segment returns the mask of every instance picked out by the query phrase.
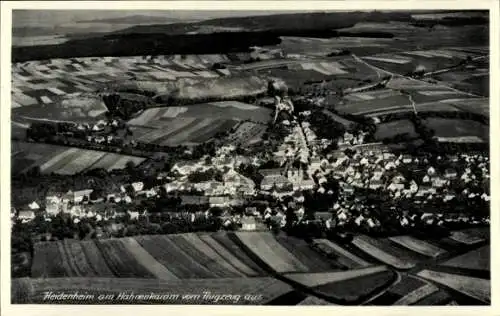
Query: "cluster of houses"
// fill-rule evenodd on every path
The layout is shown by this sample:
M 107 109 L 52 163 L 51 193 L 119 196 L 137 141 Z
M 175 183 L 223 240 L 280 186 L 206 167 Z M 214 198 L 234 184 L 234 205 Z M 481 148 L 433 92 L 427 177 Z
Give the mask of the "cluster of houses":
M 85 217 L 95 217 L 99 220 L 103 219 L 107 219 L 108 216 L 102 216 L 92 211 L 94 205 L 105 202 L 112 203 L 120 203 L 129 204 L 133 203 L 133 199 L 137 197 L 142 197 L 149 198 L 157 196 L 158 192 L 157 188 L 145 189 L 143 182 L 136 182 L 120 186 L 119 192 L 109 194 L 101 196 L 97 194 L 93 195 L 94 189 L 87 189 L 49 194 L 45 197 L 43 213 L 49 222 L 51 217 L 63 212 L 76 218 Z M 21 208 L 17 211 L 10 212 L 13 219 L 17 218 L 25 223 L 33 220 L 42 210 L 38 202 L 34 201 L 33 202 Z
M 359 131 L 358 133 L 354 134 L 346 131 L 342 136 L 337 139 L 337 144 L 340 149 L 344 149 L 349 147 L 352 146 L 360 145 L 364 144 L 367 133 L 363 131 Z
M 378 206 L 374 205 L 366 205 L 362 198 L 357 197 L 353 200 L 340 199 L 333 207 L 331 217 L 326 220 L 325 224 L 328 229 L 339 226 L 341 227 L 349 224 L 368 229 L 375 229 L 380 228 L 383 224 L 382 219 L 378 218 L 378 213 L 372 211 Z M 490 220 L 489 217 L 478 217 L 455 213 L 448 213 L 438 212 L 432 213 L 426 212 L 419 214 L 414 213 L 410 215 L 408 211 L 398 211 L 395 206 L 391 206 L 387 213 L 389 217 L 393 216 L 395 220 L 391 221 L 391 225 L 398 225 L 403 228 L 408 227 L 414 227 L 421 224 L 439 226 L 446 226 L 454 223 L 474 225 L 489 224 Z
M 283 142 L 274 153 L 275 160 L 282 164 L 288 161 L 298 160 L 303 164 L 310 164 L 310 159 L 317 156 L 317 136 L 310 127 L 310 122 L 305 122 L 299 123 L 295 120 L 289 121 L 285 120 L 281 123 L 288 126 L 289 134 L 285 137 Z
M 105 128 L 109 126 L 118 127 L 119 124 L 117 120 L 112 120 L 109 122 L 105 120 L 100 120 L 93 124 L 85 123 L 79 123 L 76 128 L 80 131 L 85 131 L 100 132 L 105 130 Z
M 289 97 L 285 96 L 282 100 L 279 96 L 275 96 L 274 100 L 275 112 L 274 122 L 275 124 L 278 118 L 278 117 L 281 113 L 285 113 L 289 115 L 289 116 L 293 115 L 294 110 L 294 106 L 292 102 Z
M 356 152 L 351 158 L 343 153 L 338 154 L 331 165 L 334 176 L 341 184 L 345 193 L 353 193 L 356 187 L 375 190 L 380 189 L 386 191 L 395 199 L 402 197 L 407 198 L 416 198 L 415 203 L 419 204 L 424 199 L 442 198 L 444 202 L 453 200 L 458 192 L 453 192 L 452 183 L 459 182 L 479 185 L 477 177 L 471 170 L 476 158 L 468 160 L 465 170 L 459 170 L 452 168 L 447 168 L 442 172 L 438 172 L 434 166 L 430 165 L 427 158 L 415 158 L 409 155 L 396 155 L 390 152 L 380 153 L 369 151 L 367 152 Z M 416 165 L 422 167 L 425 172 L 421 179 L 407 179 L 397 170 L 401 167 L 410 168 Z M 484 161 L 477 165 L 484 174 L 484 179 L 489 178 L 487 164 L 484 159 L 476 157 Z M 480 197 L 488 202 L 490 198 L 488 193 L 482 192 Z M 470 193 L 466 188 L 462 193 L 469 194 L 471 198 L 476 197 L 477 193 Z
M 62 212 L 71 214 L 75 219 L 75 223 L 82 217 L 94 217 L 98 220 L 120 216 L 115 213 L 96 213 L 91 206 L 103 202 L 132 204 L 135 198 L 155 199 L 163 188 L 169 194 L 177 194 L 184 205 L 204 205 L 226 209 L 237 206 L 244 206 L 247 200 L 259 194 L 271 195 L 278 200 L 285 201 L 285 197 L 293 198 L 286 205 L 282 202 L 278 209 L 267 207 L 262 214 L 254 208 L 247 208 L 243 216 L 224 213 L 222 217 L 224 226 L 236 224 L 245 230 L 256 230 L 261 222 L 271 221 L 285 226 L 285 213 L 290 207 L 301 221 L 305 213 L 302 191 L 311 190 L 321 194 L 334 194 L 325 184 L 333 177 L 340 183 L 342 195 L 326 218 L 325 224 L 328 228 L 349 223 L 362 227 L 372 228 L 381 227 L 381 220 L 370 211 L 377 206 L 365 204 L 362 197 L 355 196 L 356 188 L 386 191 L 393 199 L 410 198 L 417 204 L 426 204 L 429 200 L 441 199 L 445 202 L 454 200 L 458 194 L 471 198 L 480 198 L 485 201 L 490 201 L 489 190 L 479 191 L 469 188 L 457 193 L 453 188 L 452 183 L 460 182 L 470 188 L 478 187 L 480 182 L 489 179 L 489 158 L 478 154 L 464 154 L 454 157 L 437 157 L 443 160 L 450 160 L 449 166 L 455 165 L 459 159 L 462 163 L 460 168 L 439 168 L 432 166 L 427 158 L 398 155 L 384 150 L 379 146 L 364 146 L 365 132 L 354 134 L 346 132 L 338 140 L 339 149 L 325 157 L 319 157 L 317 145 L 329 140 L 318 139 L 307 120 L 300 123 L 293 117 L 293 104 L 287 99 L 282 101 L 278 96 L 275 100 L 276 112 L 287 112 L 292 119 L 281 121 L 289 133 L 273 155 L 281 167 L 259 170 L 262 180 L 259 187 L 253 180 L 238 173 L 236 168 L 243 163 L 259 167 L 262 162 L 257 158 L 237 156 L 233 144 L 219 147 L 213 157 L 204 157 L 196 161 L 177 162 L 172 168 L 169 176 L 162 176 L 167 182 L 157 187 L 147 189 L 141 181 L 121 186 L 119 192 L 102 196 L 92 195 L 92 189 L 48 195 L 45 201 L 45 214 L 49 216 Z M 441 225 L 451 221 L 474 223 L 479 220 L 470 217 L 436 213 L 425 213 L 418 218 L 393 209 L 401 226 L 411 226 L 418 222 Z M 32 220 L 41 209 L 36 201 L 18 212 L 11 210 L 11 216 L 25 222 Z M 425 169 L 421 179 L 406 179 L 399 170 L 403 167 L 408 170 L 416 166 Z M 217 171 L 221 178 L 192 182 L 192 174 Z M 84 126 L 98 132 L 114 122 L 101 121 L 92 127 Z M 96 142 L 110 142 L 112 137 L 96 136 L 88 140 Z M 148 212 L 128 211 L 130 218 L 134 219 Z M 351 156 L 343 152 L 345 148 L 356 149 Z M 299 115 L 308 117 L 306 110 Z M 207 211 L 199 216 L 209 216 Z M 199 215 L 191 214 L 192 220 Z
M 109 144 L 113 142 L 114 138 L 112 135 L 102 136 L 90 136 L 90 135 L 86 138 L 88 142 L 93 142 L 97 144 L 105 144 L 103 143 Z
M 180 162 L 175 164 L 171 170 L 175 175 L 175 180 L 169 182 L 164 185 L 167 193 L 176 192 L 189 192 L 196 191 L 209 198 L 211 206 L 229 206 L 233 200 L 238 200 L 238 198 L 254 196 L 257 192 L 255 183 L 250 179 L 242 175 L 235 170 L 240 164 L 250 162 L 248 158 L 240 156 L 234 155 L 235 147 L 231 144 L 218 149 L 214 157 L 210 157 L 210 161 L 207 163 L 206 157 L 197 161 Z M 211 179 L 194 183 L 189 180 L 189 175 L 198 172 L 205 172 L 210 170 L 215 170 L 222 173 L 222 180 Z M 256 160 L 251 163 L 258 163 Z

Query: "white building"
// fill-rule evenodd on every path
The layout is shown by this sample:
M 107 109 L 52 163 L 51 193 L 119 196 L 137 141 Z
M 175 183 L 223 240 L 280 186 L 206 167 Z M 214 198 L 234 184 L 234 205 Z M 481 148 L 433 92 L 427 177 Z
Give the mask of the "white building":
M 92 189 L 87 189 L 85 190 L 81 190 L 73 192 L 73 203 L 77 204 L 82 203 L 84 198 L 86 197 L 88 200 L 90 193 L 94 192 L 93 191 Z
M 242 230 L 247 231 L 252 231 L 256 230 L 256 222 L 254 217 L 250 216 L 244 216 L 241 221 L 242 226 Z
M 31 221 L 35 219 L 35 214 L 33 210 L 21 210 L 23 211 L 19 211 L 19 213 L 17 217 L 22 223 L 26 223 Z

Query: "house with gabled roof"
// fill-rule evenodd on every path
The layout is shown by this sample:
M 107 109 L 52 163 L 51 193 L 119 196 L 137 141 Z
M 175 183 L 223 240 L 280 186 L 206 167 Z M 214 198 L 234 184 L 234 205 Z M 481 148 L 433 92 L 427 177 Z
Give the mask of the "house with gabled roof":
M 260 169 L 259 172 L 262 176 L 266 177 L 267 176 L 278 176 L 283 174 L 284 173 L 284 169 L 282 168 L 273 168 L 271 169 Z
M 224 207 L 229 206 L 230 198 L 225 196 L 213 196 L 209 197 L 209 203 L 210 207 Z
M 39 204 L 35 201 L 31 202 L 29 205 L 28 203 L 28 208 L 31 210 L 35 211 L 40 209 L 40 208 Z
M 276 176 L 274 175 L 267 175 L 269 176 L 265 176 L 260 185 L 261 189 L 264 190 L 268 191 L 272 189 L 274 187 L 278 188 L 282 188 L 289 185 L 292 185 L 290 181 L 285 177 L 281 175 Z
M 456 170 L 451 168 L 447 168 L 444 173 L 444 177 L 448 179 L 453 179 L 457 178 L 458 174 Z
M 78 204 L 83 202 L 85 197 L 88 200 L 90 193 L 94 192 L 93 191 L 93 189 L 87 189 L 83 190 L 75 191 L 73 193 L 73 203 Z
M 181 175 L 187 175 L 195 171 L 199 166 L 198 162 L 194 161 L 181 161 L 183 162 L 178 162 L 172 167 L 171 171 L 173 172 L 177 172 Z
M 383 181 L 379 180 L 373 180 L 369 182 L 369 188 L 375 190 L 380 188 L 383 187 L 384 183 Z
M 252 216 L 243 216 L 241 220 L 241 225 L 242 225 L 241 229 L 245 231 L 252 231 L 256 230 L 256 221 L 254 217 Z
M 35 219 L 36 216 L 34 211 L 32 210 L 22 210 L 18 212 L 17 219 L 21 220 L 22 223 L 26 223 L 31 221 Z
M 57 196 L 47 196 L 46 199 L 45 206 L 45 210 L 47 214 L 53 215 L 57 215 L 61 210 L 62 201 L 60 200 L 62 199 Z

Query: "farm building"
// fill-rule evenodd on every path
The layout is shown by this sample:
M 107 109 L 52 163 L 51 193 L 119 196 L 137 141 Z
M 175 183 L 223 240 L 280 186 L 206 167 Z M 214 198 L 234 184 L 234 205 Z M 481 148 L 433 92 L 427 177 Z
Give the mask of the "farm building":
M 373 180 L 371 182 L 370 180 L 369 188 L 371 189 L 375 189 L 373 190 L 381 188 L 384 184 L 384 182 L 380 180 Z
M 344 184 L 342 187 L 342 191 L 345 193 L 351 194 L 354 193 L 354 187 L 352 185 Z
M 131 185 L 135 192 L 139 192 L 143 190 L 144 186 L 143 182 L 133 182 L 135 183 L 131 183 Z
M 445 178 L 449 179 L 453 179 L 457 177 L 457 175 L 458 175 L 456 170 L 449 168 L 445 170 L 445 175 L 444 173 Z
M 28 205 L 29 209 L 32 210 L 36 210 L 40 209 L 40 207 L 36 201 L 34 201 Z
M 207 196 L 187 195 L 182 195 L 181 198 L 181 203 L 184 205 L 200 205 L 207 204 L 209 203 L 209 199 Z
M 93 190 L 91 189 L 87 189 L 85 190 L 81 190 L 73 192 L 73 203 L 77 204 L 83 202 L 85 198 L 88 199 L 91 192 L 92 194 Z
M 47 196 L 46 198 L 45 209 L 47 214 L 54 215 L 58 214 L 61 210 L 61 200 L 59 197 L 55 196 Z
M 174 165 L 171 170 L 173 171 L 171 172 L 177 172 L 182 175 L 186 175 L 194 171 L 200 167 L 198 163 L 196 162 L 189 161 L 187 162 L 179 162 Z
M 270 176 L 265 176 L 261 183 L 261 189 L 264 190 L 268 191 L 272 189 L 275 187 L 280 189 L 285 187 L 286 186 L 292 185 L 292 183 L 285 177 L 281 175 L 276 176 L 272 175 L 268 175 Z
M 209 197 L 209 203 L 210 207 L 225 207 L 229 205 L 231 199 L 229 197 L 225 196 L 211 196 L 213 197 Z
M 259 170 L 259 173 L 265 177 L 266 176 L 276 176 L 281 175 L 284 173 L 284 169 L 279 168 L 275 168 L 273 169 L 263 169 Z
M 242 230 L 249 231 L 251 231 L 256 230 L 256 222 L 254 217 L 252 216 L 245 216 L 241 219 L 242 229 Z
M 35 218 L 35 214 L 33 210 L 20 210 L 18 216 L 16 217 L 24 223 L 31 221 Z

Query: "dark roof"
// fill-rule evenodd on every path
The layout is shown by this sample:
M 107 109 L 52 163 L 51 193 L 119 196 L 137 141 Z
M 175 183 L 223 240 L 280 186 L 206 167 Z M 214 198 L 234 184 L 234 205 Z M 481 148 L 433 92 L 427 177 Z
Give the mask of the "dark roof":
M 190 195 L 182 195 L 181 198 L 182 202 L 181 203 L 185 205 L 192 205 L 207 204 L 209 200 L 208 201 L 208 197 L 204 196 Z
M 261 185 L 261 186 L 265 185 L 282 184 L 288 184 L 291 182 L 285 177 L 280 175 L 278 176 L 267 176 L 262 180 Z
M 273 175 L 281 175 L 284 171 L 284 169 L 280 168 L 275 168 L 271 169 L 263 169 L 259 170 L 259 173 L 264 176 Z
M 315 218 L 317 219 L 321 219 L 326 220 L 331 218 L 332 217 L 332 213 L 330 212 L 315 212 Z

